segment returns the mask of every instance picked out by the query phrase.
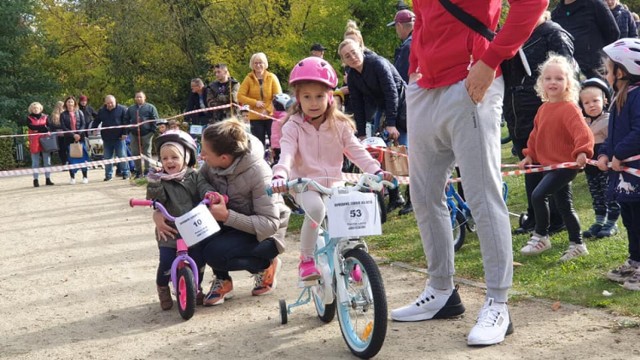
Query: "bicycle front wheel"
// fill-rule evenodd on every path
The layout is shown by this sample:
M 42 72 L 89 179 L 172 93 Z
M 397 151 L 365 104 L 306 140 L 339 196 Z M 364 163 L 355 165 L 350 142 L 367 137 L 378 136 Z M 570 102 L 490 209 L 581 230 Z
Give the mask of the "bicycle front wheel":
M 188 320 L 193 316 L 196 304 L 196 287 L 193 273 L 190 267 L 186 265 L 178 270 L 178 285 L 176 290 L 176 294 L 179 313 L 183 319 Z
M 387 303 L 383 281 L 377 265 L 370 255 L 361 248 L 349 250 L 344 256 L 344 274 L 336 273 L 337 286 L 345 286 L 347 295 L 345 299 L 338 295 L 337 304 L 338 319 L 343 337 L 352 353 L 360 358 L 367 359 L 376 355 L 380 350 L 385 340 L 387 328 Z

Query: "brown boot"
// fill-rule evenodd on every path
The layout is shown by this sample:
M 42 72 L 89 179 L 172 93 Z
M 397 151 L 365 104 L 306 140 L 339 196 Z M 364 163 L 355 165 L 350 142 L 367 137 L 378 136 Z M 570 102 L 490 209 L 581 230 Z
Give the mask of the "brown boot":
M 160 304 L 162 310 L 169 310 L 171 309 L 173 305 L 173 301 L 169 286 L 157 286 L 158 298 L 159 296 Z

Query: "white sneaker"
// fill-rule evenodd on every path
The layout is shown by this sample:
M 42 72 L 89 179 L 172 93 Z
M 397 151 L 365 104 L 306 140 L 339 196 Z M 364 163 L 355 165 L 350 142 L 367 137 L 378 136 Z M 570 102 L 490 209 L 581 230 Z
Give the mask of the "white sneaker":
M 580 256 L 588 255 L 589 253 L 584 243 L 579 244 L 573 243 L 571 242 L 567 251 L 564 252 L 560 259 L 561 262 L 567 261 Z
M 447 291 L 436 290 L 427 285 L 424 291 L 413 303 L 391 311 L 391 319 L 395 321 L 403 321 L 405 322 L 447 318 L 458 316 L 464 313 L 465 309 L 460 299 L 457 288 Z
M 542 236 L 534 232 L 527 244 L 527 245 L 523 247 L 520 251 L 522 255 L 536 255 L 541 253 L 551 248 L 550 240 L 548 235 Z
M 474 346 L 479 345 L 492 345 L 497 344 L 503 341 L 506 335 L 513 333 L 513 328 L 506 303 L 495 303 L 493 299 L 489 298 L 485 303 L 478 316 L 476 325 L 471 330 L 468 336 L 468 345 Z
M 71 178 L 69 182 L 70 185 L 75 185 L 76 183 L 76 182 L 75 178 Z
M 89 180 L 88 182 L 88 178 L 84 177 L 82 181 L 83 184 L 88 184 Z

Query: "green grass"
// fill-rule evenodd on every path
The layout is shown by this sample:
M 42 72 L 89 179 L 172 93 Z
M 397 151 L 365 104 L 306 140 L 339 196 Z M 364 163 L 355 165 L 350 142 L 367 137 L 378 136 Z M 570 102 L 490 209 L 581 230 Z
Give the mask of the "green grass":
M 590 307 L 604 308 L 620 314 L 640 316 L 640 293 L 626 290 L 619 285 L 606 279 L 605 275 L 607 271 L 620 265 L 626 258 L 628 254 L 626 231 L 619 220 L 620 233 L 610 238 L 585 242 L 591 254 L 562 264 L 558 260 L 568 246 L 567 231 L 552 236 L 552 249 L 536 257 L 523 257 L 518 250 L 528 242 L 528 235 L 513 236 L 514 262 L 521 264 L 514 267 L 513 289 L 517 295 L 513 298 L 532 297 L 541 298 Z M 401 217 L 395 212 L 383 226 L 383 235 L 368 238 L 367 242 L 372 253 L 389 261 L 400 261 L 424 268 L 426 264 L 419 232 L 413 215 Z M 466 242 L 456 255 L 456 276 L 482 282 L 484 273 L 477 234 L 467 232 Z M 573 184 L 574 205 L 579 215 L 582 229 L 587 229 L 594 220 L 594 216 L 591 206 L 591 199 L 584 174 L 580 172 Z M 526 210 L 526 199 L 523 176 L 512 176 L 504 178 L 509 187 L 509 196 L 507 204 L 510 212 L 518 214 Z M 510 154 L 510 144 L 503 145 L 503 164 L 514 164 L 518 160 Z M 289 226 L 291 231 L 297 231 L 300 227 L 303 217 L 294 215 Z M 512 228 L 517 227 L 519 218 L 511 216 Z M 614 294 L 609 297 L 602 295 L 604 289 Z

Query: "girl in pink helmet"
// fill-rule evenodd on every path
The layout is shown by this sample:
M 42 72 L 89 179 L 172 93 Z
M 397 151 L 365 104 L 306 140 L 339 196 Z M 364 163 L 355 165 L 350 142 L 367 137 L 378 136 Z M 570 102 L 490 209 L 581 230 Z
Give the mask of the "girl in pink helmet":
M 285 186 L 287 179 L 302 177 L 311 178 L 328 187 L 341 184 L 343 156 L 346 156 L 365 173 L 382 173 L 386 180 L 392 180 L 392 175 L 382 170 L 378 161 L 374 160 L 366 149 L 355 136 L 355 125 L 352 119 L 337 109 L 333 99 L 333 90 L 337 85 L 337 76 L 331 65 L 320 57 L 308 57 L 297 63 L 290 74 L 289 83 L 297 100 L 290 115 L 282 125 L 281 152 L 279 162 L 273 167 L 274 175 L 271 187 L 274 193 L 288 191 Z M 316 280 L 321 276 L 312 257 L 319 230 L 314 224 L 322 221 L 325 216 L 325 208 L 322 195 L 318 192 L 312 190 L 294 195 L 298 203 L 303 204 L 306 215 L 301 230 L 299 277 L 303 281 Z
M 640 160 L 624 162 L 627 158 L 640 154 L 640 40 L 633 38 L 624 38 L 604 47 L 603 50 L 608 57 L 606 61 L 607 79 L 614 91 L 614 99 L 610 108 L 610 113 L 607 138 L 600 147 L 598 158 L 598 169 L 609 172 L 608 195 L 610 199 L 617 200 L 620 205 L 622 221 L 627 230 L 629 255 L 626 261 L 617 268 L 608 272 L 607 276 L 610 280 L 622 283 L 625 289 L 636 291 L 640 290 L 640 177 L 624 172 L 622 167 L 640 168 Z

